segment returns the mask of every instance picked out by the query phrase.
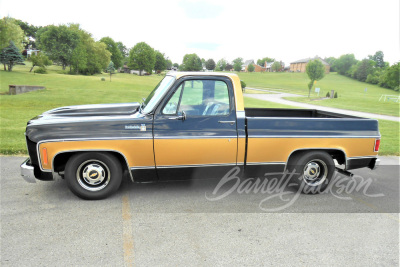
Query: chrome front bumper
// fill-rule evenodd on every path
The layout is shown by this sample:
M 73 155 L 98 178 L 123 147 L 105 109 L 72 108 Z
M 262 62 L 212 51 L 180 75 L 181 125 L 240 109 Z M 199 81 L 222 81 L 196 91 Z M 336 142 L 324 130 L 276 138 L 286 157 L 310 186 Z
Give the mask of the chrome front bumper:
M 26 181 L 30 183 L 36 183 L 36 179 L 34 175 L 34 167 L 29 164 L 30 160 L 29 158 L 22 163 L 20 167 L 21 169 L 21 175 L 24 179 Z

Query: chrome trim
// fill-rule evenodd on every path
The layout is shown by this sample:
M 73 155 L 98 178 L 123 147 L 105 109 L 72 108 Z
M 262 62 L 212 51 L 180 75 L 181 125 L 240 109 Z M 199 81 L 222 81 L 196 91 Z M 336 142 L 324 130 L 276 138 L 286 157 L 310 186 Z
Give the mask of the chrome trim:
M 248 138 L 379 138 L 376 136 L 354 136 L 348 135 L 350 136 L 337 135 L 331 136 L 333 135 L 325 135 L 327 136 L 317 135 L 313 136 L 313 135 L 272 135 L 249 135 Z
M 27 164 L 30 159 L 31 158 L 28 158 L 20 165 L 21 175 L 26 182 L 31 183 L 36 183 L 36 179 L 34 175 L 34 167 L 30 165 Z
M 162 136 L 154 137 L 154 139 L 225 139 L 227 138 L 234 139 L 238 138 L 236 134 L 235 136 Z
M 249 166 L 256 165 L 278 165 L 287 164 L 284 162 L 247 162 L 246 165 L 251 165 Z
M 130 167 L 131 172 L 132 171 L 134 170 L 149 169 L 155 169 L 155 166 L 132 166 L 134 167 Z
M 246 118 L 251 119 L 255 119 L 259 120 L 263 119 L 274 120 L 278 120 L 282 119 L 287 120 L 285 119 L 298 120 L 337 120 L 341 122 L 346 121 L 357 121 L 361 120 L 366 121 L 377 121 L 376 119 L 372 119 L 360 117 L 352 118 L 335 118 L 315 117 L 302 117 L 304 118 L 298 117 L 252 117 L 247 116 Z M 335 113 L 339 115 L 343 115 L 345 114 Z
M 349 157 L 348 160 L 358 159 L 369 158 L 375 158 L 378 156 L 360 156 L 358 157 Z
M 183 165 L 172 165 L 160 166 L 156 166 L 156 168 L 161 168 L 159 169 L 168 168 L 182 168 L 199 167 L 214 167 L 231 166 L 235 166 L 238 164 L 234 163 L 227 163 L 225 164 L 201 164 Z
M 55 173 L 54 168 L 54 159 L 59 155 L 64 153 L 73 152 L 114 152 L 120 154 L 125 160 L 126 165 L 128 168 L 128 170 L 129 170 L 130 167 L 128 162 L 127 159 L 124 154 L 120 152 L 115 150 L 99 149 L 95 149 L 89 150 L 91 149 L 86 149 L 84 150 L 68 150 L 60 152 L 55 154 L 52 160 L 52 168 L 50 171 L 48 170 L 42 170 L 41 161 L 40 157 L 39 160 L 39 165 L 41 170 L 45 172 L 52 172 Z M 130 176 L 133 183 L 134 179 L 130 171 L 129 171 L 128 171 Z

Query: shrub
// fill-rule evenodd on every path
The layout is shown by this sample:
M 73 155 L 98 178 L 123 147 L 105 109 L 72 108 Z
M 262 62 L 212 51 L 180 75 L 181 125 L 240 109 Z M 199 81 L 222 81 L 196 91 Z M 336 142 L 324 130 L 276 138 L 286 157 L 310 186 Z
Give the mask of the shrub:
M 34 73 L 42 74 L 46 74 L 47 72 L 47 70 L 43 67 L 39 67 L 38 69 L 34 70 Z
M 326 97 L 330 98 L 330 94 L 331 93 L 327 92 Z
M 335 92 L 334 97 L 334 98 L 338 98 L 338 96 L 337 92 Z
M 241 84 L 243 90 L 244 88 L 245 90 L 246 84 L 245 82 L 241 80 Z
M 101 81 L 105 81 L 106 80 L 103 76 L 101 79 Z
M 368 74 L 366 81 L 368 83 L 374 84 L 378 84 L 379 82 L 379 77 L 375 75 L 371 74 Z

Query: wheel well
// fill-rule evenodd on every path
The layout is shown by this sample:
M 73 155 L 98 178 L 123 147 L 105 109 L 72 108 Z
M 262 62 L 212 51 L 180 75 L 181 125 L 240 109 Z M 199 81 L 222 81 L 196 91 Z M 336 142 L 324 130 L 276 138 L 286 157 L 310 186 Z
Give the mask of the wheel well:
M 288 158 L 287 162 L 288 164 L 290 160 L 301 154 L 311 151 L 315 152 L 320 151 L 326 152 L 341 165 L 346 163 L 346 157 L 345 152 L 339 149 L 300 149 L 302 150 L 297 150 L 291 153 Z
M 124 156 L 120 153 L 115 151 L 104 151 L 98 150 L 100 151 L 95 151 L 89 150 L 91 151 L 83 151 L 63 152 L 58 154 L 54 157 L 53 162 L 53 168 L 54 172 L 63 172 L 65 169 L 66 164 L 70 158 L 74 155 L 79 153 L 90 152 L 95 152 L 108 153 L 113 155 L 118 159 L 121 164 L 123 171 L 128 171 L 129 173 L 129 168 L 128 163 Z

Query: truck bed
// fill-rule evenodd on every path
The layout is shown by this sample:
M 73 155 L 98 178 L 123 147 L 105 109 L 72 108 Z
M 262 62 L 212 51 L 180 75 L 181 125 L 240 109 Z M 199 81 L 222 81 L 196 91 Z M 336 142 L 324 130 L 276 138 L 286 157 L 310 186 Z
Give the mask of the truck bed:
M 282 117 L 305 118 L 357 118 L 361 119 L 363 118 L 353 116 L 336 113 L 317 110 L 311 109 L 283 109 L 261 108 L 246 108 L 245 113 L 246 117 Z

